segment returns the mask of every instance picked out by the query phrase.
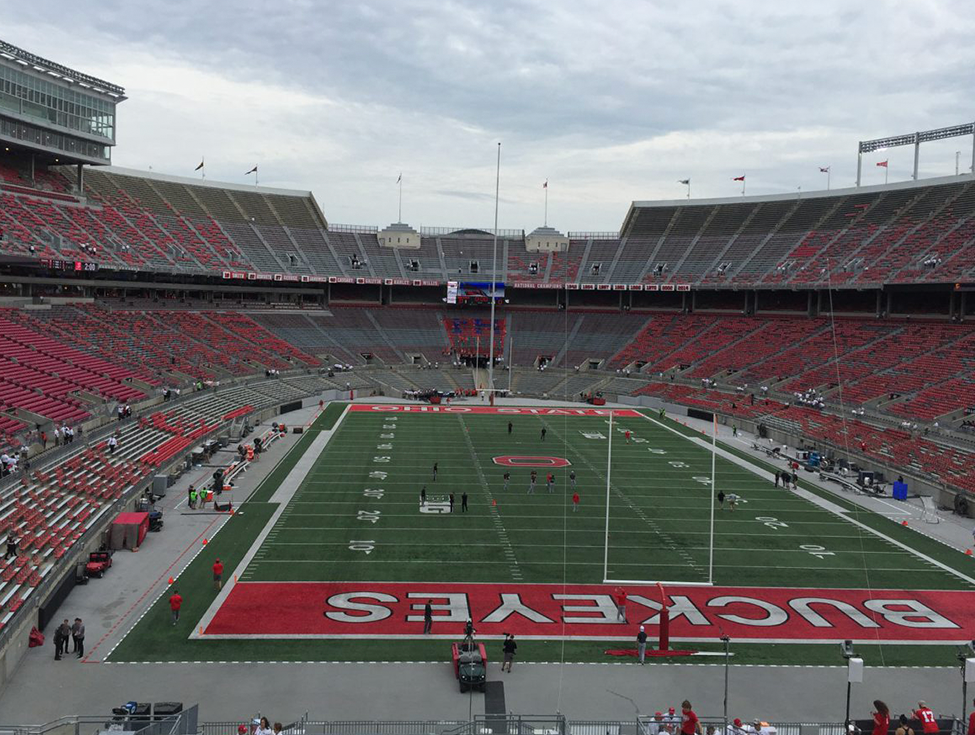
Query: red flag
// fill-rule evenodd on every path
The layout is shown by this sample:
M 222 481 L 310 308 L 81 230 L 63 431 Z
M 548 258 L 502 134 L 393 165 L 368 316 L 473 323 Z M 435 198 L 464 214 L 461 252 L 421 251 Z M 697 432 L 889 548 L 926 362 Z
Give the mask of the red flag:
M 743 174 L 742 176 L 736 177 L 733 178 L 733 181 L 745 181 L 745 177 Z
M 887 168 L 888 166 L 888 160 L 884 160 L 886 161 L 878 162 L 876 164 L 877 166 Z

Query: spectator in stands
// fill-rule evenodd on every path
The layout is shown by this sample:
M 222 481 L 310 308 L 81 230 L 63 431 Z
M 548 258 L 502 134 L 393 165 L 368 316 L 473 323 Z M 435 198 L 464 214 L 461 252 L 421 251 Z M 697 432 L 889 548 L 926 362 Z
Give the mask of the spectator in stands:
M 131 407 L 127 402 L 124 407 L 124 417 L 129 419 L 132 415 L 132 411 Z
M 107 441 L 107 446 L 110 454 L 114 454 L 118 444 L 118 441 L 115 435 L 111 435 Z
M 273 731 L 271 730 L 269 722 L 267 718 L 262 716 L 259 721 L 254 731 L 254 735 L 273 735 Z
M 927 735 L 932 735 L 939 732 L 939 727 L 934 712 L 928 707 L 924 701 L 918 701 L 918 707 L 913 713 L 914 718 L 922 723 L 922 731 Z
M 62 442 L 62 433 L 59 427 L 55 426 L 53 431 L 55 446 L 60 446 Z
M 18 555 L 18 549 L 19 539 L 15 533 L 12 531 L 8 533 L 6 544 L 6 553 L 4 559 L 16 558 Z
M 743 727 L 743 724 L 740 718 L 735 718 L 732 724 L 727 727 L 726 735 L 744 735 L 745 731 Z
M 687 699 L 682 702 L 681 727 L 680 731 L 682 735 L 696 735 L 701 732 L 700 724 L 697 716 L 693 710 L 691 704 Z
M 42 430 L 39 435 L 40 441 L 42 444 L 42 449 L 46 449 L 46 446 L 48 439 L 46 432 Z
M 882 700 L 874 700 L 873 705 L 875 710 L 872 714 L 874 725 L 872 735 L 887 735 L 890 724 L 890 714 L 888 706 Z
M 915 735 L 913 730 L 910 726 L 908 718 L 904 714 L 900 714 L 898 720 L 898 726 L 895 731 L 895 735 Z
M 125 408 L 123 404 L 119 403 L 116 410 L 117 412 L 117 419 L 120 423 L 124 419 L 125 413 Z

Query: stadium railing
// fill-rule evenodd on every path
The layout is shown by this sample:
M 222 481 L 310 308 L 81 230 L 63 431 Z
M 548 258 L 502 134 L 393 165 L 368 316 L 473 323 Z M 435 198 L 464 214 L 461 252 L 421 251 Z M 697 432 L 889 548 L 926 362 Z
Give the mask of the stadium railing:
M 94 735 L 108 731 L 124 731 L 128 735 L 196 735 L 200 730 L 198 719 L 198 705 L 193 705 L 178 713 L 162 715 L 128 716 L 97 716 L 79 715 L 67 716 L 47 723 L 36 725 L 8 725 L 0 722 L 0 732 L 4 735 Z

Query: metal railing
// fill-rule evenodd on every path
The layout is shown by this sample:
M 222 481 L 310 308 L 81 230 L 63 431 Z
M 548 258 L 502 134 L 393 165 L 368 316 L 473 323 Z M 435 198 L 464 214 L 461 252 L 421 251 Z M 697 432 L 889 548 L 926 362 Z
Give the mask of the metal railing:
M 178 713 L 154 716 L 149 714 L 144 717 L 134 716 L 69 716 L 39 725 L 12 725 L 0 724 L 0 735 L 96 735 L 105 731 L 123 731 L 128 735 L 195 735 L 198 731 L 198 704 Z

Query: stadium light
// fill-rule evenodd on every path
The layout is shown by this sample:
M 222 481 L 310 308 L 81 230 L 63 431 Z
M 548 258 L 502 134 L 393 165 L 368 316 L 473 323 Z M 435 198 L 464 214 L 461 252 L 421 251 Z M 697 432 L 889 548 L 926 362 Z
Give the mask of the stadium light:
M 918 180 L 920 143 L 936 141 L 956 137 L 973 136 L 972 169 L 975 173 L 975 123 L 967 123 L 933 130 L 898 135 L 865 141 L 860 141 L 858 145 L 858 153 L 856 187 L 861 185 L 862 159 L 863 153 L 880 152 L 889 148 L 907 145 L 914 145 L 914 151 L 913 180 Z

